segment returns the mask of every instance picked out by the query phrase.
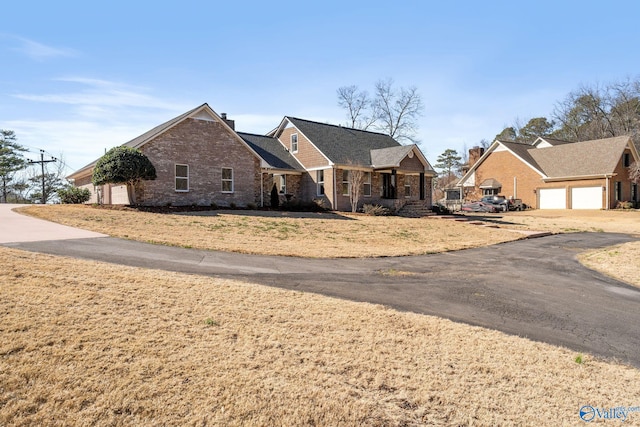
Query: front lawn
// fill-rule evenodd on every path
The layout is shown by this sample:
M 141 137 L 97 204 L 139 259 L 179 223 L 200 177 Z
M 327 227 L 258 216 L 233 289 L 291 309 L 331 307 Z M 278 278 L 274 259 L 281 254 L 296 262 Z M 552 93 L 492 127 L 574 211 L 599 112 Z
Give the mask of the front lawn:
M 218 250 L 254 254 L 294 256 L 319 258 L 399 256 L 433 253 L 476 247 L 516 240 L 523 237 L 521 234 L 446 220 L 425 218 L 379 217 L 339 213 L 310 213 L 301 214 L 282 212 L 244 211 L 217 211 L 174 214 L 149 213 L 126 208 L 114 209 L 80 205 L 50 205 L 22 207 L 20 212 L 44 219 L 117 237 L 147 242 L 210 250 Z
M 32 253 L 0 247 L 2 262 L 0 273 L 0 425 L 23 426 L 46 425 L 170 425 L 395 426 L 426 425 L 485 426 L 508 425 L 580 425 L 579 410 L 584 404 L 602 408 L 636 405 L 640 392 L 640 370 L 562 348 L 429 316 L 400 312 L 376 305 L 352 302 L 306 293 L 283 290 L 223 279 L 150 270 Z M 640 413 L 629 413 L 626 425 L 640 423 Z

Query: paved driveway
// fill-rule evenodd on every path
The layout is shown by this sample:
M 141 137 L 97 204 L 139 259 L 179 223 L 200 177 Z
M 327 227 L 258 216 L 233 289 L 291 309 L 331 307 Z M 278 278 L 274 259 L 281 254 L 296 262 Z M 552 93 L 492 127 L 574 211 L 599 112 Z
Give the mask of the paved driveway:
M 285 257 L 256 256 L 166 247 L 112 238 L 91 238 L 21 242 L 16 238 L 5 246 L 41 252 L 157 269 L 236 278 L 271 286 L 323 294 L 346 299 L 383 304 L 402 310 L 434 315 L 568 347 L 578 352 L 587 352 L 617 359 L 640 367 L 640 290 L 586 269 L 576 261 L 576 254 L 587 249 L 607 246 L 633 240 L 628 235 L 601 233 L 578 233 L 550 236 L 475 249 L 425 256 L 371 259 L 310 260 Z

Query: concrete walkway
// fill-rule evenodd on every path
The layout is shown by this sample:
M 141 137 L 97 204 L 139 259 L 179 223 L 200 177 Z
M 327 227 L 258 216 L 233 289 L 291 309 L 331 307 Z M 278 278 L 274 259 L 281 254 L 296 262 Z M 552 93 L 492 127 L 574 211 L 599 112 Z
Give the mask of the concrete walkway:
M 101 237 L 106 237 L 106 235 L 62 225 L 16 213 L 13 209 L 25 206 L 16 204 L 0 204 L 0 244 L 8 243 L 27 242 L 59 240 L 78 239 Z

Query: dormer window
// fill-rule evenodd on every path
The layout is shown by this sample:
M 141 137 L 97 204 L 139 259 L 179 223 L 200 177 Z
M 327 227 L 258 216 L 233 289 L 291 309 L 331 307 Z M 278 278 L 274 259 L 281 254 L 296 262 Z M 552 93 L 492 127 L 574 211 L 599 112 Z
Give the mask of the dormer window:
M 296 153 L 298 150 L 298 135 L 296 134 L 292 134 L 290 138 L 290 150 L 292 153 Z
M 625 167 L 629 167 L 631 164 L 631 154 L 627 152 L 623 154 L 623 166 Z

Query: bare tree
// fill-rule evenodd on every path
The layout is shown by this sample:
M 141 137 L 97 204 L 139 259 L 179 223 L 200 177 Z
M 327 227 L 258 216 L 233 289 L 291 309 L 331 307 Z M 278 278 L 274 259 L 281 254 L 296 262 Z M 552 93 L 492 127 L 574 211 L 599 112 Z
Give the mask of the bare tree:
M 629 179 L 636 184 L 640 184 L 640 161 L 636 161 L 630 165 L 629 168 Z
M 419 142 L 416 137 L 418 126 L 417 120 L 422 114 L 424 107 L 420 96 L 415 86 L 407 88 L 402 87 L 398 89 L 393 88 L 393 79 L 387 79 L 385 80 L 379 80 L 376 84 L 376 94 L 373 103 L 379 112 L 379 121 L 375 126 L 381 131 L 387 134 L 400 142 L 407 141 L 413 143 Z
M 485 150 L 489 148 L 493 142 L 483 138 L 479 142 L 479 146 L 485 149 Z
M 347 126 L 358 129 L 366 130 L 374 124 L 377 119 L 378 114 L 373 105 L 367 91 L 362 91 L 355 85 L 341 87 L 337 90 L 338 100 L 338 105 L 347 111 L 348 119 Z
M 358 169 L 353 169 L 348 171 L 348 176 L 349 194 L 352 212 L 355 213 L 357 210 L 361 195 L 366 173 L 365 171 Z
M 556 135 L 565 139 L 576 141 L 605 138 L 622 135 L 629 135 L 638 143 L 640 128 L 640 81 L 627 79 L 605 85 L 582 86 L 577 90 L 572 92 L 562 101 L 556 104 L 554 115 L 560 125 Z
M 371 99 L 366 91 L 362 91 L 355 85 L 342 87 L 337 90 L 338 100 L 338 105 L 346 110 L 349 121 L 348 126 L 364 130 L 372 128 L 388 135 L 400 142 L 406 142 L 417 143 L 418 120 L 424 108 L 421 98 L 416 87 L 402 88 L 395 89 L 393 85 L 393 79 L 378 80 L 375 86 L 375 95 Z

